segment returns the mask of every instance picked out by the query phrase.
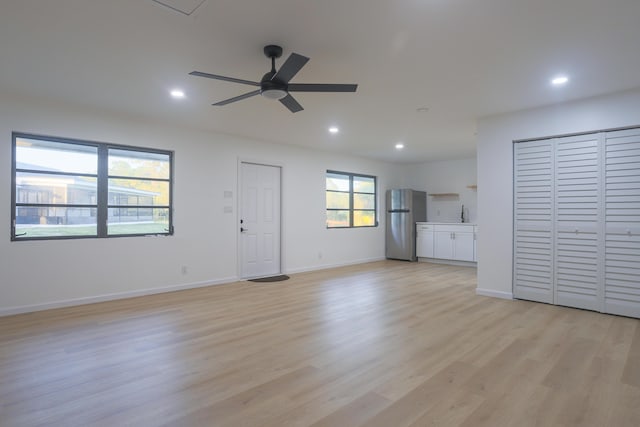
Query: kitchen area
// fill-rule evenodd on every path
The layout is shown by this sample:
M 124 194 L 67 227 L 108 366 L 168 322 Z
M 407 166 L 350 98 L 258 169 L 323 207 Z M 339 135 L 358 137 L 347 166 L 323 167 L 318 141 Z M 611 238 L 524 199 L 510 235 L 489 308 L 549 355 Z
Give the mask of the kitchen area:
M 466 266 L 477 266 L 477 239 L 478 227 L 476 223 L 476 199 L 477 185 L 468 183 L 461 192 L 443 192 L 439 193 L 404 189 L 393 189 L 387 191 L 385 199 L 386 231 L 386 257 L 390 259 L 425 262 L 443 263 Z

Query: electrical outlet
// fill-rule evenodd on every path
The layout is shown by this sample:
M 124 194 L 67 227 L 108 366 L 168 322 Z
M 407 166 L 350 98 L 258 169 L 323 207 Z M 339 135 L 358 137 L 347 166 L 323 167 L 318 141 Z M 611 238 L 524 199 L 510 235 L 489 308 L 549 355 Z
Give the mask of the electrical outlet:
M 181 271 L 182 275 L 186 275 L 188 273 L 188 269 L 187 266 L 183 265 L 182 267 L 181 265 Z
M 318 254 L 318 259 L 322 259 L 323 257 L 323 255 L 321 251 L 319 251 Z

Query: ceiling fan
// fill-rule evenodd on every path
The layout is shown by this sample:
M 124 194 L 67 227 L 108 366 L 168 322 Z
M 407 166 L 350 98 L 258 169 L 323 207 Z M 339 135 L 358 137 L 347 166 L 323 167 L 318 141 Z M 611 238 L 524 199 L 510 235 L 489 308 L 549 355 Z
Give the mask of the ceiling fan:
M 275 59 L 282 56 L 282 47 L 275 45 L 266 45 L 264 49 L 264 54 L 271 59 L 272 69 L 262 77 L 261 82 L 257 82 L 195 71 L 191 71 L 190 75 L 238 83 L 259 87 L 257 90 L 212 104 L 217 107 L 245 99 L 259 94 L 269 99 L 277 99 L 293 113 L 304 109 L 289 92 L 355 92 L 358 84 L 316 84 L 288 83 L 295 76 L 310 58 L 294 53 L 290 55 L 278 71 L 275 67 Z

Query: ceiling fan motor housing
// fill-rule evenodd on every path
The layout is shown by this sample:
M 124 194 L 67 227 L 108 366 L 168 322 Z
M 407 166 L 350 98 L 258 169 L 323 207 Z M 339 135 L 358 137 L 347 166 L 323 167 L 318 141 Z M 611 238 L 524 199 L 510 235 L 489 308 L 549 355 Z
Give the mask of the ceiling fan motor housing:
M 260 83 L 261 95 L 269 99 L 273 99 L 277 100 L 287 96 L 288 92 L 288 85 L 284 83 L 277 80 L 271 80 L 274 75 L 275 75 L 275 71 L 270 71 L 264 75 Z

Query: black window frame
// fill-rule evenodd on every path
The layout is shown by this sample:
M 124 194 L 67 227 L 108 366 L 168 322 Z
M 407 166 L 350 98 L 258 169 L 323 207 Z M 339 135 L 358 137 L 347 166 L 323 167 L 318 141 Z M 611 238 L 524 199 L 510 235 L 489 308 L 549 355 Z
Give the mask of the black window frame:
M 174 234 L 173 217 L 174 151 L 166 150 L 76 139 L 19 132 L 12 132 L 11 219 L 11 241 L 57 240 L 84 239 L 153 236 L 170 236 Z M 109 178 L 126 178 L 139 180 L 168 182 L 169 198 L 168 205 L 160 205 L 144 206 L 132 205 L 122 206 L 126 208 L 139 208 L 168 209 L 168 227 L 164 232 L 117 234 L 108 234 L 108 217 L 109 209 L 121 207 L 109 204 Z M 17 140 L 21 138 L 88 147 L 94 147 L 97 151 L 97 173 L 55 172 L 17 167 Z M 87 204 L 25 203 L 17 201 L 17 173 L 36 173 L 51 175 L 60 175 L 96 178 L 96 202 Z M 18 207 L 45 208 L 65 208 L 96 209 L 96 233 L 88 235 L 56 236 L 39 236 L 29 237 L 22 234 L 16 234 L 16 213 Z M 109 175 L 109 149 L 123 150 L 140 153 L 158 154 L 168 156 L 169 162 L 169 178 L 143 178 L 132 176 L 121 177 Z
M 326 222 L 326 229 L 369 228 L 378 227 L 379 223 L 378 218 L 378 185 L 376 176 L 358 173 L 347 172 L 332 170 L 327 170 L 325 174 L 325 212 L 334 211 L 344 211 L 348 209 L 334 208 L 327 208 L 326 195 L 328 192 L 341 193 L 349 193 L 349 226 L 329 226 L 328 222 Z M 326 188 L 326 179 L 328 174 L 342 175 L 349 178 L 349 191 L 340 191 L 330 190 Z M 365 194 L 369 195 L 373 194 L 374 198 L 374 209 L 354 209 L 354 194 Z M 372 193 L 354 192 L 354 178 L 360 178 L 373 179 L 374 185 L 374 192 Z M 374 212 L 374 224 L 370 225 L 354 225 L 354 211 Z

